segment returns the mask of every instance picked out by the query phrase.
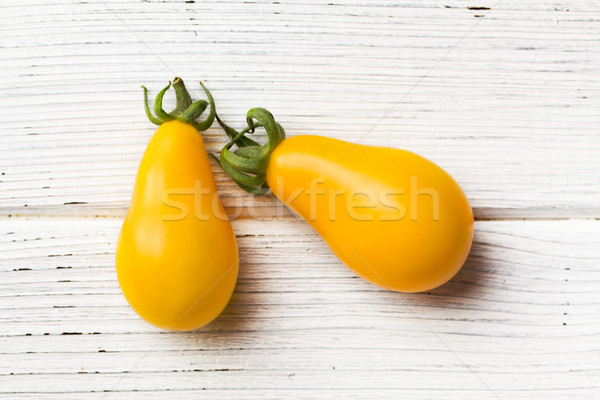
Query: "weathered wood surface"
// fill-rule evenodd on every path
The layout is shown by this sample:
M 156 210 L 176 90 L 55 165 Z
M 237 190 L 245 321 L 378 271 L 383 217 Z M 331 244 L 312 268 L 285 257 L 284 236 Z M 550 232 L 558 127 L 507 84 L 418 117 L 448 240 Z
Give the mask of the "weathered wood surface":
M 212 398 L 269 397 L 314 397 L 345 396 L 352 398 L 413 396 L 428 398 L 518 399 L 524 396 L 540 398 L 571 398 L 600 391 L 600 305 L 598 301 L 600 221 L 478 221 L 474 247 L 465 268 L 450 283 L 429 293 L 405 295 L 382 290 L 357 278 L 333 257 L 317 235 L 302 220 L 271 221 L 262 226 L 249 219 L 235 221 L 242 259 L 240 279 L 234 297 L 222 317 L 196 333 L 166 333 L 141 321 L 127 305 L 115 280 L 113 263 L 114 241 L 120 226 L 120 219 L 2 219 L 0 251 L 1 300 L 0 305 L 0 393 L 65 393 L 83 397 L 83 392 L 112 390 L 106 398 L 129 398 L 151 395 L 157 398 L 189 396 L 195 390 L 208 390 Z
M 0 10 L 0 106 L 3 111 L 0 141 L 0 398 L 15 399 L 315 398 L 522 399 L 596 399 L 600 392 L 600 1 L 566 1 L 350 1 L 346 2 L 290 1 L 3 1 Z M 234 223 L 242 256 L 241 276 L 234 297 L 222 317 L 196 333 L 165 333 L 141 321 L 125 303 L 114 275 L 114 246 L 121 220 L 127 209 L 137 165 L 154 129 L 142 113 L 140 83 L 148 86 L 153 94 L 175 75 L 183 76 L 196 97 L 202 94 L 193 81 L 201 78 L 213 92 L 222 118 L 239 127 L 249 107 L 268 107 L 291 135 L 307 133 L 409 149 L 430 158 L 450 172 L 465 189 L 477 216 L 475 244 L 466 265 L 453 281 L 430 293 L 407 295 L 385 292 L 355 277 L 332 254 L 308 225 L 295 219 L 271 220 L 280 210 L 273 196 L 250 198 L 214 166 L 220 192 Z M 218 151 L 225 140 L 216 126 L 203 135 L 210 151 Z
M 596 216 L 600 211 L 600 145 L 597 134 L 600 123 L 600 2 L 546 2 L 526 3 L 514 1 L 438 2 L 406 3 L 350 2 L 346 5 L 312 1 L 279 2 L 213 2 L 93 1 L 81 3 L 4 1 L 0 53 L 3 120 L 0 208 L 3 214 L 124 215 L 138 162 L 153 129 L 141 110 L 141 83 L 155 92 L 176 74 L 185 78 L 197 97 L 202 94 L 193 80 L 204 79 L 218 101 L 219 112 L 226 121 L 241 124 L 249 107 L 267 106 L 292 135 L 305 133 L 326 135 L 369 144 L 384 144 L 416 151 L 443 166 L 462 184 L 479 218 Z M 249 204 L 268 214 L 275 201 L 273 197 L 249 199 L 217 172 L 227 205 Z M 204 135 L 212 152 L 223 144 L 223 134 L 215 127 Z M 472 5 L 494 7 L 490 10 L 468 10 Z

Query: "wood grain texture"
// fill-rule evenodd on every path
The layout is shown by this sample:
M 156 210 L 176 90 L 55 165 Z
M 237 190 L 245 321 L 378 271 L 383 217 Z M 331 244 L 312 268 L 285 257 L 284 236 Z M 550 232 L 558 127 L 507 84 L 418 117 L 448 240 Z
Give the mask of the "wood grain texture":
M 3 2 L 0 55 L 2 70 L 0 105 L 3 109 L 0 208 L 1 214 L 125 215 L 138 162 L 154 129 L 142 113 L 140 84 L 145 84 L 155 92 L 176 74 L 185 78 L 197 97 L 201 94 L 194 80 L 203 79 L 214 93 L 222 117 L 238 127 L 249 107 L 262 106 L 269 108 L 290 134 L 319 134 L 369 144 L 405 148 L 424 155 L 448 170 L 463 185 L 478 218 L 569 217 L 592 217 L 600 215 L 600 75 L 600 42 L 595 34 L 600 28 L 600 3 L 542 1 L 525 4 L 516 1 L 442 2 L 355 2 L 334 3 L 306 0 L 285 2 L 258 1 L 192 2 L 173 1 Z M 275 203 L 274 197 L 249 198 L 216 169 L 228 209 L 252 208 L 255 213 L 268 216 Z M 223 133 L 213 127 L 204 136 L 211 151 L 217 151 L 223 143 Z M 468 10 L 472 4 L 493 8 L 489 10 Z
M 214 323 L 194 333 L 166 333 L 145 323 L 136 316 L 123 299 L 114 275 L 113 251 L 121 219 L 7 218 L 1 220 L 0 267 L 0 394 L 16 392 L 26 396 L 60 394 L 61 398 L 184 398 L 202 391 L 208 398 L 279 398 L 285 395 L 296 398 L 367 397 L 401 398 L 405 397 L 473 399 L 562 398 L 584 398 L 600 391 L 600 303 L 598 298 L 600 221 L 478 221 L 474 247 L 466 264 L 457 277 L 443 287 L 427 293 L 407 295 L 384 291 L 357 278 L 336 260 L 315 232 L 304 222 L 291 220 L 258 223 L 248 219 L 235 222 L 242 259 L 239 283 L 229 307 Z
M 331 399 L 596 399 L 600 397 L 600 39 L 600 1 L 418 1 L 357 0 L 340 2 L 308 0 L 275 1 L 73 0 L 2 0 L 0 34 L 0 141 L 0 398 L 13 399 Z M 242 263 L 238 285 L 230 305 L 214 323 L 194 333 L 162 332 L 139 319 L 125 302 L 114 274 L 114 243 L 127 208 L 138 163 L 155 128 L 143 116 L 140 83 L 155 92 L 179 74 L 197 98 L 202 94 L 194 80 L 202 79 L 212 91 L 223 119 L 239 128 L 249 107 L 262 106 L 271 110 L 289 135 L 318 134 L 368 144 L 404 148 L 428 157 L 451 173 L 464 189 L 473 206 L 477 221 L 474 247 L 464 268 L 452 281 L 433 292 L 407 295 L 387 292 L 362 281 L 341 265 L 310 226 L 294 218 L 273 196 L 252 197 L 239 189 L 214 165 L 218 187 L 237 234 Z M 216 153 L 224 143 L 223 135 L 215 126 L 202 134 L 209 150 Z

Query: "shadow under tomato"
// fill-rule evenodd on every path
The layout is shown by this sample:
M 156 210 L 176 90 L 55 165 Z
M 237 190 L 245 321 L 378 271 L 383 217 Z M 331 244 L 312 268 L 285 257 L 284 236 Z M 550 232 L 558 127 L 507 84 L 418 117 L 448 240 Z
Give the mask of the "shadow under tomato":
M 259 329 L 260 305 L 260 297 L 260 290 L 261 280 L 251 277 L 251 265 L 245 265 L 241 259 L 238 279 L 235 290 L 228 304 L 221 314 L 209 324 L 197 330 L 188 333 L 204 347 L 210 348 L 212 344 L 213 346 L 222 348 L 224 343 L 234 343 L 241 340 L 247 342 L 253 336 L 252 332 Z
M 219 317 L 207 326 L 189 333 L 193 339 L 199 342 L 200 346 L 207 348 L 221 348 L 225 345 L 248 345 L 265 340 L 263 332 L 272 328 L 269 308 L 278 302 L 268 289 L 269 283 L 262 277 L 258 275 L 252 263 L 245 263 L 243 257 L 240 261 L 240 271 L 235 291 L 228 305 Z M 463 268 L 449 282 L 431 291 L 419 293 L 398 293 L 379 289 L 364 281 L 356 283 L 360 292 L 372 292 L 370 300 L 396 303 L 399 307 L 404 304 L 410 306 L 412 311 L 426 317 L 430 313 L 426 310 L 444 309 L 458 317 L 466 310 L 478 309 L 477 303 L 485 300 L 486 295 L 489 291 L 489 281 L 494 262 L 486 256 L 488 246 L 476 230 L 472 248 Z M 346 268 L 340 263 L 339 268 Z
M 440 287 L 427 292 L 405 295 L 405 299 L 412 304 L 425 306 L 445 308 L 455 308 L 468 305 L 471 306 L 479 300 L 484 300 L 490 276 L 493 261 L 486 257 L 486 251 L 487 245 L 483 240 L 476 230 L 474 236 L 473 245 L 465 263 L 459 272 L 448 282 Z

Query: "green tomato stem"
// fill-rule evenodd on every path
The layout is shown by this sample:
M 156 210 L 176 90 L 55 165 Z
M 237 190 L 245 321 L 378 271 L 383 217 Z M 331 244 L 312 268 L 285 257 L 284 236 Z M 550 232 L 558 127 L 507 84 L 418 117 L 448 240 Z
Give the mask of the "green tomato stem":
M 208 116 L 205 121 L 199 123 L 195 121 L 194 126 L 200 131 L 204 131 L 208 129 L 213 123 L 215 118 L 216 113 L 216 109 L 215 105 L 214 100 L 210 92 L 204 85 L 201 81 L 199 82 L 209 100 L 210 108 L 210 112 Z
M 243 136 L 251 129 L 247 126 L 243 131 L 239 132 L 225 124 L 217 114 L 216 119 L 219 124 L 223 129 L 231 141 L 230 143 L 235 144 L 239 147 L 254 146 L 259 146 L 259 144 L 250 138 Z
M 176 105 L 175 109 L 170 113 L 173 115 L 180 115 L 184 113 L 193 103 L 190 95 L 185 86 L 183 80 L 179 77 L 175 77 L 173 80 L 173 88 L 175 92 L 176 98 Z
M 146 87 L 142 86 L 144 93 L 144 106 L 147 117 L 153 123 L 157 125 L 176 119 L 180 121 L 191 125 L 195 127 L 200 131 L 204 131 L 208 129 L 214 121 L 216 114 L 216 110 L 214 100 L 209 90 L 200 82 L 201 85 L 209 101 L 204 100 L 200 100 L 193 102 L 182 79 L 176 76 L 173 81 L 173 86 L 176 96 L 176 107 L 171 113 L 167 113 L 163 108 L 163 98 L 166 92 L 171 86 L 171 82 L 158 93 L 154 102 L 154 111 L 155 117 L 151 112 L 148 103 Z M 196 121 L 206 109 L 210 104 L 210 112 L 208 116 L 205 120 L 200 122 Z
M 184 122 L 193 121 L 201 115 L 205 111 L 208 106 L 208 102 L 204 100 L 198 100 L 191 105 L 176 118 Z
M 272 114 L 264 108 L 254 108 L 248 111 L 246 118 L 247 127 L 239 132 L 228 126 L 217 116 L 217 120 L 226 133 L 230 140 L 221 150 L 219 162 L 226 173 L 243 189 L 254 194 L 263 194 L 267 191 L 266 174 L 271 153 L 285 137 L 285 133 L 281 125 L 276 122 Z M 268 142 L 262 146 L 243 135 L 254 132 L 257 127 L 263 127 L 267 134 Z M 238 146 L 238 150 L 230 151 L 234 144 Z
M 148 104 L 147 93 L 147 89 L 145 86 L 141 86 L 143 90 L 144 94 L 144 106 L 146 114 L 149 120 L 153 123 L 157 125 L 163 124 L 162 123 L 162 121 L 151 114 Z
M 171 87 L 171 83 L 169 80 L 169 84 L 158 93 L 155 99 L 154 106 L 154 112 L 156 116 L 164 122 L 170 121 L 176 118 L 169 114 L 162 108 L 162 102 L 165 92 Z

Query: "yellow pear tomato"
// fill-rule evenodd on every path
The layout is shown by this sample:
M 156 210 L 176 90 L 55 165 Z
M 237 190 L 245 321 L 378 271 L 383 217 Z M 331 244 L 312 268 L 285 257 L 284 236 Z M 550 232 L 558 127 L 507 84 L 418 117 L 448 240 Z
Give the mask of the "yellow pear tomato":
M 238 273 L 238 253 L 234 232 L 218 196 L 212 171 L 200 132 L 210 127 L 215 115 L 214 104 L 209 92 L 205 89 L 211 104 L 211 113 L 205 122 L 199 123 L 194 120 L 207 108 L 207 102 L 203 100 L 192 103 L 181 79 L 175 78 L 174 85 L 177 95 L 178 107 L 168 115 L 162 108 L 162 96 L 169 86 L 159 93 L 155 107 L 156 118 L 151 115 L 146 104 L 146 110 L 151 120 L 160 125 L 147 147 L 137 173 L 131 204 L 120 233 L 116 251 L 116 267 L 119 284 L 127 301 L 144 320 L 160 328 L 179 331 L 192 330 L 208 324 L 218 316 L 226 306 L 234 290 Z
M 232 141 L 221 151 L 220 163 L 242 188 L 257 194 L 264 193 L 268 186 L 277 197 L 309 223 L 322 237 L 337 257 L 360 277 L 383 288 L 404 292 L 426 291 L 444 284 L 458 272 L 467 258 L 473 239 L 474 218 L 470 205 L 462 189 L 450 175 L 431 161 L 406 150 L 362 145 L 320 136 L 302 135 L 286 138 L 282 128 L 266 109 L 251 109 L 247 117 L 248 128 L 238 133 L 219 121 Z M 270 142 L 262 147 L 243 135 L 258 126 L 264 126 Z M 230 151 L 235 143 L 239 150 Z

